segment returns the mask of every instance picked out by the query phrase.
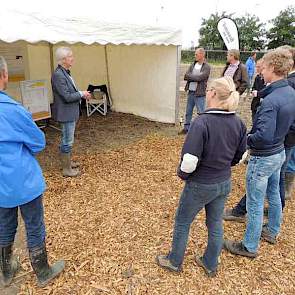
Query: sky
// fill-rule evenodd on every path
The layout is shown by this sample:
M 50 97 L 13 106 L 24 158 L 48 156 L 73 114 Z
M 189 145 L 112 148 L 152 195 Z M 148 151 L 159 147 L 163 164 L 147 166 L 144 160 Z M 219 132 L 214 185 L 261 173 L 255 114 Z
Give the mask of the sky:
M 24 1 L 14 0 L 8 0 L 1 4 L 1 9 L 14 9 L 25 12 L 40 12 L 45 15 L 50 15 L 71 17 L 78 16 L 94 18 L 100 18 L 101 15 L 105 20 L 114 22 L 119 21 L 128 23 L 158 25 L 177 27 L 182 29 L 183 35 L 182 45 L 185 48 L 198 44 L 199 33 L 198 32 L 201 26 L 202 18 L 208 19 L 212 13 L 218 12 L 220 14 L 224 11 L 228 13 L 233 13 L 235 17 L 240 17 L 247 13 L 258 16 L 260 21 L 266 23 L 280 14 L 278 13 L 291 5 L 294 5 L 294 0 L 279 0 L 274 1 L 268 0 L 228 0 L 206 0 L 202 1 L 194 0 L 183 0 L 179 1 L 173 0 L 86 0 L 79 1 L 57 0 L 44 1 L 38 0 L 28 0 Z

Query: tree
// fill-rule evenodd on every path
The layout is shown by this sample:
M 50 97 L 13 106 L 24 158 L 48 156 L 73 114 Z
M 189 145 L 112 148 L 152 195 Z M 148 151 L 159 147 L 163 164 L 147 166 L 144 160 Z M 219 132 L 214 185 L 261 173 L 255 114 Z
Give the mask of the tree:
M 239 33 L 239 38 L 240 46 L 241 50 L 250 51 L 251 51 L 255 49 L 261 49 L 264 47 L 265 41 L 265 36 L 266 32 L 264 28 L 265 24 L 260 22 L 258 17 L 254 15 L 246 14 L 245 16 L 238 18 L 234 19 L 237 25 Z
M 209 19 L 206 19 L 202 18 L 202 20 L 201 27 L 199 31 L 200 36 L 199 41 L 199 46 L 203 47 L 207 49 L 224 49 L 224 43 L 218 31 L 217 26 L 219 20 L 224 17 L 230 17 L 233 15 L 231 14 L 227 14 L 223 11 L 220 16 L 218 13 L 210 15 Z
M 295 8 L 294 6 L 290 6 L 285 9 L 286 10 L 280 11 L 280 12 L 278 16 L 269 23 L 273 23 L 273 27 L 268 31 L 267 36 L 269 40 L 268 44 L 268 48 L 271 49 L 284 45 L 289 45 L 293 47 L 295 47 Z

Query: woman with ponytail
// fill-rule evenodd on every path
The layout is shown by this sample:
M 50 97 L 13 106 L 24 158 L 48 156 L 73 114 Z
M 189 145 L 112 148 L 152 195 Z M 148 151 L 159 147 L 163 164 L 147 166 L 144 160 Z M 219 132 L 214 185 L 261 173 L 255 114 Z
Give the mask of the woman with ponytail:
M 190 227 L 197 214 L 204 208 L 206 212 L 206 223 L 208 230 L 208 245 L 202 257 L 196 256 L 196 263 L 202 267 L 208 276 L 212 277 L 216 275 L 218 260 L 223 244 L 223 234 L 222 215 L 225 202 L 231 190 L 231 167 L 239 162 L 246 149 L 246 127 L 239 117 L 235 114 L 239 100 L 239 94 L 235 89 L 232 77 L 222 77 L 211 82 L 206 92 L 206 110 L 193 121 L 185 140 L 182 151 L 180 164 L 178 170 L 178 176 L 186 182 L 181 195 L 178 208 L 176 214 L 172 246 L 169 255 L 157 255 L 157 264 L 171 271 L 179 272 L 184 258 Z

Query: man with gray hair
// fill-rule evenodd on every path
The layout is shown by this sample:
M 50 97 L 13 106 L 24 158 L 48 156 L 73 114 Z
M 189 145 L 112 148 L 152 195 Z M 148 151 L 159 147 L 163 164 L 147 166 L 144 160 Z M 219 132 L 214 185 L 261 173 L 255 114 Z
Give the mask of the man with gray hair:
M 80 108 L 80 102 L 82 98 L 89 99 L 92 95 L 87 91 L 79 91 L 71 75 L 70 70 L 74 61 L 73 53 L 71 49 L 67 47 L 59 47 L 56 51 L 56 58 L 58 65 L 51 79 L 54 101 L 52 109 L 54 120 L 61 123 L 62 133 L 60 148 L 63 176 L 70 177 L 75 177 L 80 175 L 79 164 L 71 161 L 71 154 L 74 141 L 75 126 L 79 118 Z
M 4 58 L 0 55 L 0 173 L 1 177 L 0 184 L 0 277 L 4 286 L 9 286 L 19 267 L 18 261 L 13 255 L 13 246 L 18 224 L 18 211 L 20 211 L 25 224 L 27 239 L 27 243 L 31 263 L 38 280 L 38 285 L 43 287 L 55 277 L 62 272 L 65 266 L 65 262 L 61 260 L 50 267 L 48 263 L 46 245 L 45 241 L 46 235 L 44 219 L 43 196 L 46 187 L 42 171 L 35 155 L 43 150 L 46 144 L 44 134 L 33 121 L 31 113 L 27 111 L 24 107 L 7 95 L 4 91 L 7 87 L 8 81 L 8 75 L 7 66 Z

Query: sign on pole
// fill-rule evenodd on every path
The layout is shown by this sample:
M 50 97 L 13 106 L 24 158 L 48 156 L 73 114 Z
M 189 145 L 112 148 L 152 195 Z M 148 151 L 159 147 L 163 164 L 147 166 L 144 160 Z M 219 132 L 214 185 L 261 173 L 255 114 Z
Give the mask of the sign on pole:
M 228 18 L 223 18 L 219 20 L 217 27 L 220 34 L 228 50 L 233 49 L 235 49 L 239 50 L 239 40 L 238 31 L 237 27 L 235 23 L 232 19 Z

